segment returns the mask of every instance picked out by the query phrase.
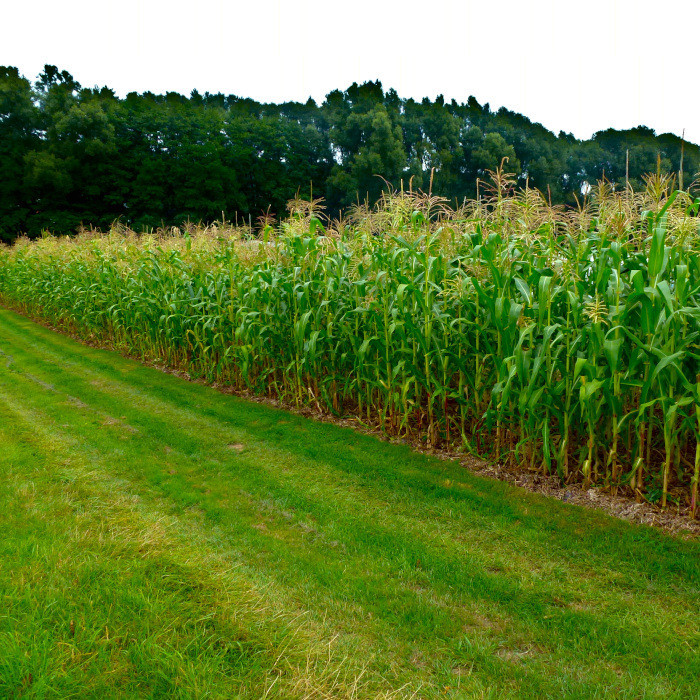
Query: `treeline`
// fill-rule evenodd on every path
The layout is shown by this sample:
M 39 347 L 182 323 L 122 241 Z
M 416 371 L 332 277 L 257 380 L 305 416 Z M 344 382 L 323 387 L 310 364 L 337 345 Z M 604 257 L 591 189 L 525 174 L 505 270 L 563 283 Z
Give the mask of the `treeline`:
M 13 67 L 0 67 L 0 241 L 11 241 L 19 232 L 35 236 L 47 229 L 60 234 L 74 231 L 80 224 L 106 227 L 117 218 L 137 230 L 183 222 L 284 215 L 286 202 L 297 194 L 324 197 L 330 214 L 358 201 L 374 202 L 387 185 L 427 189 L 433 172 L 432 191 L 457 203 L 477 195 L 477 181 L 507 157 L 509 171 L 517 174 L 519 183 L 540 189 L 554 203 L 573 204 L 587 185 L 605 177 L 616 186 L 623 187 L 627 176 L 633 187 L 641 187 L 643 175 L 657 169 L 684 175 L 686 187 L 700 169 L 700 148 L 672 134 L 659 135 L 644 126 L 624 131 L 605 130 L 584 142 L 562 131 L 557 135 L 520 114 L 502 108 L 495 112 L 472 97 L 465 103 L 400 98 L 394 90 L 385 91 L 378 81 L 331 92 L 320 106 L 310 99 L 305 103 L 262 104 L 251 99 L 222 94 L 132 93 L 120 100 L 110 88 L 83 88 L 69 73 L 48 65 L 33 85 Z

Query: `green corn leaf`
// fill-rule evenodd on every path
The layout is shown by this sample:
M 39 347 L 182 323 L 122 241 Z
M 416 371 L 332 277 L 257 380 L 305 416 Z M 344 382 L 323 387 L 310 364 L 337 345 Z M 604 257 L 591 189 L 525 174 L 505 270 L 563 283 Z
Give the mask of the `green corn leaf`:
M 613 373 L 617 372 L 619 364 L 620 352 L 624 341 L 623 337 L 615 339 L 605 340 L 603 345 L 605 356 L 611 369 L 612 374 Z

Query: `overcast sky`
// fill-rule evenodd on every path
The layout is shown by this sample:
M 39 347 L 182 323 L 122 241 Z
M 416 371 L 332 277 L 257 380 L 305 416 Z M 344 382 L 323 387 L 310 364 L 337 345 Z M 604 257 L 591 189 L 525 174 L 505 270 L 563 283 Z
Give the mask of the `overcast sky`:
M 463 103 L 471 95 L 495 109 L 504 105 L 555 131 L 566 130 L 583 139 L 605 127 L 626 128 L 644 124 L 660 132 L 686 133 L 687 139 L 700 143 L 700 93 L 698 89 L 700 0 L 578 0 L 428 0 L 421 2 L 386 0 L 248 0 L 34 0 L 4 4 L 0 65 L 13 65 L 32 81 L 47 62 L 69 71 L 83 86 L 111 86 L 121 97 L 131 91 L 221 92 L 273 102 L 314 98 L 320 103 L 328 92 L 357 82 L 380 79 L 386 89 L 394 87 L 402 97 L 433 98 L 439 93 Z

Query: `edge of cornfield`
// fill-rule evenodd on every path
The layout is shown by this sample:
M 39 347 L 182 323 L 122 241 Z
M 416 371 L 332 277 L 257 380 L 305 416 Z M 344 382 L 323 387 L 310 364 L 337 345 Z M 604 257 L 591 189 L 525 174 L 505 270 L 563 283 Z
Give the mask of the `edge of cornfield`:
M 480 476 L 506 482 L 526 490 L 573 504 L 602 511 L 613 517 L 635 523 L 659 528 L 669 534 L 692 540 L 700 538 L 700 521 L 690 519 L 687 515 L 688 508 L 668 508 L 664 510 L 652 503 L 642 502 L 622 493 L 613 496 L 602 487 L 584 488 L 579 484 L 561 485 L 556 476 L 547 476 L 524 469 L 516 470 L 482 458 L 474 452 L 445 448 L 427 448 L 416 440 L 399 439 L 388 437 L 377 423 L 362 421 L 353 416 L 339 417 L 321 409 L 320 404 L 316 408 L 295 406 L 292 402 L 256 395 L 250 392 L 239 391 L 230 386 L 193 377 L 187 372 L 176 369 L 159 362 L 145 359 L 134 353 L 129 353 L 109 342 L 98 342 L 94 338 L 88 339 L 66 326 L 57 326 L 38 316 L 24 312 L 6 300 L 0 299 L 0 305 L 46 328 L 70 337 L 83 345 L 115 352 L 141 364 L 178 377 L 187 381 L 208 386 L 220 392 L 278 408 L 318 421 L 351 428 L 359 432 L 373 435 L 386 442 L 408 445 L 412 450 L 446 460 L 455 461 L 469 471 Z

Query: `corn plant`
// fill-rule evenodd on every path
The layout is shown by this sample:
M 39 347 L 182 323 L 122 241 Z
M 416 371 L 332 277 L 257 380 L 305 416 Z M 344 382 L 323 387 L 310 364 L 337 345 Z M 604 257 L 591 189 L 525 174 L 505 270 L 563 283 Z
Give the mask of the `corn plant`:
M 118 227 L 102 235 L 93 231 L 70 238 L 21 239 L 11 248 L 0 248 L 0 300 L 7 305 L 147 360 L 155 360 L 243 392 L 272 396 L 296 405 L 356 417 L 392 434 L 434 446 L 469 447 L 511 466 L 636 494 L 639 499 L 685 505 L 697 516 L 700 473 L 700 278 L 698 214 L 700 203 L 686 192 L 674 192 L 661 175 L 649 177 L 647 191 L 614 193 L 602 182 L 590 202 L 576 211 L 555 210 L 534 190 L 507 195 L 508 178 L 498 174 L 493 198 L 450 209 L 438 199 L 404 192 L 386 196 L 376 209 L 358 208 L 347 221 L 323 222 L 319 202 L 293 206 L 291 216 L 274 228 L 266 222 L 255 241 L 250 232 L 224 225 L 139 235 Z

